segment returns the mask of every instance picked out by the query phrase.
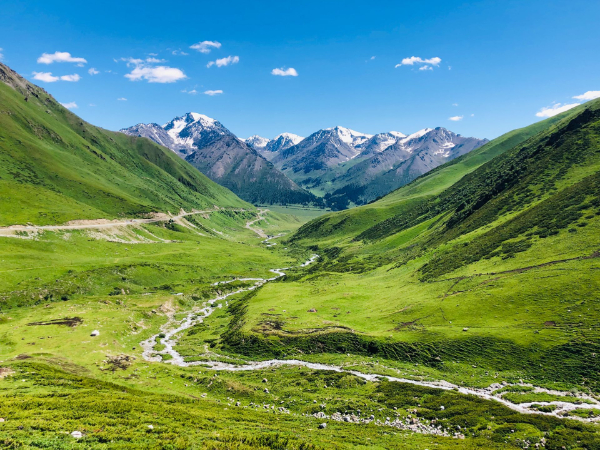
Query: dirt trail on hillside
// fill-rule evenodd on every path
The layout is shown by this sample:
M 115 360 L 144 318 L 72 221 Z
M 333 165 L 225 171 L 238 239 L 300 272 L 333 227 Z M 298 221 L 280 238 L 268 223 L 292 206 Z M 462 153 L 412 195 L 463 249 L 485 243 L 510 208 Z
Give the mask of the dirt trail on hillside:
M 100 229 L 145 224 L 168 221 L 170 220 L 177 221 L 191 215 L 201 214 L 205 215 L 222 210 L 216 206 L 213 210 L 193 210 L 189 213 L 182 210 L 177 215 L 162 213 L 151 213 L 151 218 L 137 219 L 117 219 L 111 220 L 105 219 L 83 220 L 74 220 L 62 225 L 49 225 L 45 226 L 23 225 L 14 225 L 6 227 L 0 227 L 0 236 L 15 236 L 18 232 L 36 233 L 43 231 L 64 231 L 88 229 Z M 233 211 L 245 211 L 245 209 L 233 209 Z
M 267 209 L 259 209 L 258 211 L 258 215 L 256 219 L 246 222 L 245 227 L 246 228 L 250 230 L 255 232 L 258 236 L 264 239 L 268 239 L 268 235 L 265 233 L 263 229 L 257 227 L 253 227 L 254 224 L 263 220 L 265 219 L 264 214 L 270 210 Z

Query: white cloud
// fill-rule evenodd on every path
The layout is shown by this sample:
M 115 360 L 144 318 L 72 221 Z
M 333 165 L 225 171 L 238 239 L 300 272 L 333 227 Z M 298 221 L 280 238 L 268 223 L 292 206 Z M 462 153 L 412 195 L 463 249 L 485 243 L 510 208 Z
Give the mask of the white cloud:
M 421 71 L 429 70 L 433 70 L 434 69 L 430 66 L 424 65 L 426 66 L 422 66 L 418 69 Z
M 371 60 L 375 60 L 376 58 L 376 56 L 373 56 L 369 59 Z
M 190 46 L 190 48 L 196 50 L 201 53 L 206 54 L 210 53 L 210 52 L 213 48 L 218 49 L 221 47 L 221 43 L 220 43 L 216 41 L 203 41 Z
M 465 117 L 463 116 L 452 116 L 451 118 L 450 116 L 448 120 L 453 121 L 460 121 Z
M 441 58 L 437 57 L 426 59 L 419 57 L 413 56 L 408 58 L 404 58 L 401 62 L 394 67 L 397 68 L 403 66 L 408 65 L 412 66 L 416 64 L 421 64 L 438 67 L 441 62 Z M 421 68 L 421 70 L 432 70 L 430 69 L 425 69 Z
M 229 56 L 225 58 L 218 59 L 215 61 L 210 61 L 207 65 L 207 67 L 211 67 L 211 66 L 215 65 L 218 67 L 229 66 L 227 65 L 235 64 L 239 62 L 239 56 Z
M 128 58 L 120 58 L 120 61 L 123 61 L 126 62 L 129 67 L 140 65 L 144 63 L 144 60 L 130 57 Z M 119 60 L 115 59 L 112 59 L 116 62 L 119 62 Z
M 185 90 L 185 89 L 180 92 L 185 93 L 192 95 L 196 95 L 198 93 L 196 89 L 189 90 Z
M 181 56 L 185 56 L 189 55 L 189 54 L 179 49 L 177 50 L 173 50 L 171 53 L 176 56 L 180 55 Z
M 150 83 L 171 83 L 188 77 L 179 69 L 166 66 L 149 67 L 143 66 L 138 66 L 129 73 L 124 76 L 132 81 L 146 80 Z
M 125 61 L 128 67 L 134 67 L 132 71 L 124 76 L 132 81 L 146 80 L 150 83 L 170 83 L 187 78 L 183 71 L 177 68 L 166 66 L 152 66 L 156 62 L 162 62 L 162 60 L 158 60 L 155 58 L 148 58 L 145 60 L 133 58 L 121 58 L 121 61 Z
M 297 71 L 293 68 L 284 69 L 280 68 L 276 68 L 271 71 L 272 76 L 273 75 L 280 76 L 291 76 L 295 77 L 299 75 L 298 74 Z
M 58 51 L 53 54 L 43 53 L 37 60 L 38 63 L 43 64 L 51 64 L 55 62 L 59 63 L 64 62 L 76 63 L 80 65 L 87 63 L 86 59 L 79 57 L 74 57 L 68 52 L 58 52 Z
M 4 49 L 0 48 L 0 62 L 4 57 L 4 56 L 2 52 L 3 50 Z
M 78 108 L 78 105 L 74 102 L 70 102 L 66 103 L 61 103 L 62 106 L 68 109 L 74 109 Z
M 49 83 L 58 81 L 60 80 L 70 82 L 76 82 L 81 79 L 80 75 L 76 74 L 59 76 L 55 76 L 50 72 L 33 72 L 33 79 Z
M 458 107 L 459 106 L 458 103 L 453 103 L 452 106 Z
M 204 91 L 204 94 L 211 96 L 220 95 L 218 94 L 223 94 L 223 90 L 206 90 L 208 91 Z
M 551 117 L 566 111 L 580 105 L 579 103 L 566 104 L 556 103 L 551 106 L 547 107 L 543 107 L 540 111 L 536 113 L 536 117 Z
M 148 57 L 150 58 L 146 58 L 146 62 L 151 63 L 158 63 L 165 62 L 165 60 L 154 58 L 156 57 Z
M 119 101 L 127 101 L 127 98 L 122 97 L 120 98 L 116 99 Z
M 88 71 L 89 74 L 91 75 L 95 75 L 100 73 L 99 71 L 94 68 L 90 68 Z
M 79 81 L 81 77 L 77 74 L 73 74 L 71 75 L 64 75 L 59 78 L 63 81 L 74 82 L 75 82 Z
M 88 105 L 91 107 L 95 107 L 98 105 L 91 103 Z
M 33 79 L 50 83 L 58 81 L 61 78 L 52 75 L 52 73 L 48 72 L 33 72 Z
M 600 98 L 600 91 L 588 91 L 583 94 L 576 96 L 572 97 L 575 99 L 585 101 L 594 100 L 592 99 Z

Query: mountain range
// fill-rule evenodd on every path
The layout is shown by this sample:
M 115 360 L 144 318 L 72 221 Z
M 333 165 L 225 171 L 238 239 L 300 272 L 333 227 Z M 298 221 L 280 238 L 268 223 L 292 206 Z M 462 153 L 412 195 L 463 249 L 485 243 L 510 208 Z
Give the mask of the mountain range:
M 138 124 L 119 131 L 129 135 L 148 138 L 170 149 L 214 181 L 228 188 L 245 200 L 255 204 L 321 204 L 320 199 L 297 185 L 254 149 L 238 138 L 218 121 L 201 114 L 190 112 L 163 125 L 153 124 Z
M 176 118 L 165 124 L 140 124 L 120 130 L 125 134 L 146 137 L 169 148 L 213 180 L 227 187 L 244 199 L 253 203 L 281 204 L 296 203 L 330 207 L 337 210 L 367 203 L 400 187 L 434 168 L 485 144 L 488 140 L 461 136 L 443 128 L 426 128 L 409 135 L 394 131 L 370 135 L 339 126 L 317 131 L 305 138 L 291 133 L 283 133 L 272 139 L 254 135 L 246 139 L 240 139 L 218 121 L 204 115 L 192 112 Z

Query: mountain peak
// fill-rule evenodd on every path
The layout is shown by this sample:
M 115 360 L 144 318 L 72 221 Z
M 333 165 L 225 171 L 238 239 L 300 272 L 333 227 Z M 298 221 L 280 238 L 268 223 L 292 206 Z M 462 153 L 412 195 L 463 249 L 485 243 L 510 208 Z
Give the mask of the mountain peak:
M 413 139 L 419 138 L 425 135 L 434 130 L 435 129 L 429 128 L 425 128 L 420 130 L 405 137 L 404 140 L 407 141 Z
M 205 127 L 209 127 L 213 126 L 219 122 L 212 118 L 202 114 L 194 112 L 189 112 L 181 116 L 177 117 L 173 119 L 169 122 L 163 125 L 163 128 L 168 131 L 169 129 L 182 127 L 182 128 L 193 123 L 198 123 Z
M 258 135 L 253 135 L 243 140 L 246 144 L 255 149 L 258 150 L 264 149 L 270 141 L 266 138 L 262 137 Z
M 298 141 L 294 143 L 300 142 L 304 138 L 295 134 L 287 132 L 284 132 L 274 137 L 273 140 L 276 140 L 282 137 L 285 138 L 290 139 L 293 141 Z

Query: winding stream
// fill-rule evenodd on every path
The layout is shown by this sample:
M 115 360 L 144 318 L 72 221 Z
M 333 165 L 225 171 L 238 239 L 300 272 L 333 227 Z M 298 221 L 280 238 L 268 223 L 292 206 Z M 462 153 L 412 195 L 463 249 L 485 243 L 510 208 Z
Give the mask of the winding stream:
M 300 366 L 315 370 L 332 371 L 351 374 L 368 381 L 386 380 L 445 390 L 454 390 L 460 393 L 498 402 L 520 413 L 549 415 L 563 418 L 562 414 L 575 409 L 600 409 L 600 402 L 585 393 L 571 399 L 588 403 L 578 404 L 560 401 L 525 403 L 516 404 L 505 399 L 499 394 L 494 394 L 494 391 L 509 384 L 493 384 L 484 389 L 462 387 L 443 380 L 437 381 L 422 381 L 371 373 L 365 373 L 337 366 L 292 359 L 281 360 L 277 359 L 261 361 L 248 361 L 241 365 L 215 361 L 202 361 L 186 362 L 175 348 L 181 332 L 201 322 L 217 309 L 228 305 L 221 302 L 234 295 L 254 290 L 285 275 L 285 271 L 291 268 L 269 269 L 275 275 L 270 278 L 237 278 L 230 280 L 214 282 L 213 286 L 225 285 L 237 281 L 255 281 L 252 286 L 240 289 L 221 295 L 209 300 L 201 307 L 196 307 L 189 311 L 183 319 L 179 321 L 174 318 L 174 312 L 168 313 L 169 321 L 160 328 L 160 332 L 152 336 L 140 344 L 143 349 L 143 357 L 146 361 L 159 362 L 163 360 L 162 355 L 170 355 L 171 358 L 163 362 L 182 367 L 187 367 L 200 365 L 209 370 L 224 371 L 238 371 L 261 370 L 284 366 Z M 259 210 L 259 218 L 246 223 L 246 228 L 253 230 L 268 246 L 273 236 L 269 237 L 260 229 L 251 226 L 263 218 L 264 210 Z M 530 408 L 534 405 L 552 405 L 557 408 L 551 412 L 543 412 Z M 565 393 L 533 386 L 534 390 L 530 392 L 564 395 Z M 315 254 L 298 267 L 305 267 L 315 262 L 319 256 Z M 600 418 L 586 419 L 571 415 L 570 418 L 588 422 L 599 422 Z M 165 348 L 158 351 L 154 349 L 158 340 Z M 518 386 L 532 386 L 526 383 Z

